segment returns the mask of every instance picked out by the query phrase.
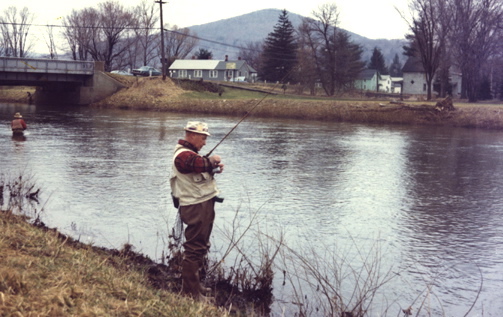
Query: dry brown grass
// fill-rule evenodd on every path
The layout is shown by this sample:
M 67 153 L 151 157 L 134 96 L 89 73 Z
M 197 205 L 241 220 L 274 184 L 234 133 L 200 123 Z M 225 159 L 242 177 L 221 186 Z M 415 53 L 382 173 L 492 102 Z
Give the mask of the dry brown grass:
M 227 316 L 227 313 L 212 306 L 203 305 L 169 292 L 151 287 L 148 282 L 143 271 L 134 268 L 124 257 L 113 255 L 103 250 L 79 243 L 61 235 L 55 231 L 33 226 L 27 223 L 24 218 L 5 211 L 0 211 L 0 228 L 2 235 L 0 242 L 0 316 L 7 316 L 221 316 Z
M 426 125 L 434 125 L 503 130 L 503 103 L 489 104 L 481 103 L 469 104 L 454 100 L 455 111 L 440 112 L 433 109 L 436 102 L 406 101 L 403 105 L 392 103 L 387 100 L 339 100 L 320 97 L 315 98 L 301 97 L 297 95 L 283 95 L 280 87 L 273 86 L 275 91 L 279 95 L 270 95 L 262 101 L 264 94 L 247 92 L 228 88 L 221 97 L 214 93 L 204 93 L 187 91 L 182 89 L 169 78 L 163 81 L 161 77 L 142 77 L 126 76 L 106 73 L 111 77 L 119 81 L 128 87 L 110 97 L 91 105 L 95 107 L 194 113 L 242 116 L 253 108 L 251 115 L 259 117 L 269 117 L 352 122 L 360 123 Z M 34 88 L 28 87 L 14 87 L 0 90 L 0 100 L 11 102 L 27 102 L 27 92 L 34 93 Z M 271 86 L 242 84 L 249 88 L 254 87 L 269 91 Z M 292 93 L 292 88 L 286 92 Z
M 15 86 L 13 87 L 0 87 L 0 100 L 6 102 L 26 103 L 29 102 L 28 94 L 29 92 L 32 96 L 35 92 L 35 87 Z
M 352 122 L 363 123 L 425 125 L 435 125 L 492 129 L 503 129 L 502 104 L 489 105 L 480 103 L 474 104 L 466 104 L 459 101 L 454 101 L 455 111 L 438 111 L 434 109 L 435 102 L 407 102 L 403 104 L 398 104 L 387 101 L 365 100 L 338 100 L 323 98 L 312 99 L 299 97 L 294 95 L 284 96 L 280 94 L 276 96 L 271 95 L 261 101 L 263 94 L 257 93 L 255 98 L 250 98 L 249 92 L 245 93 L 247 97 L 242 98 L 236 97 L 236 93 L 229 93 L 228 89 L 220 98 L 215 94 L 191 93 L 183 90 L 176 85 L 168 78 L 164 82 L 159 76 L 149 78 L 140 78 L 129 87 L 108 98 L 92 105 L 98 107 L 195 113 L 242 116 L 253 108 L 252 116 Z
M 164 108 L 166 104 L 176 101 L 184 92 L 182 89 L 177 86 L 169 79 L 163 80 L 159 77 L 140 77 L 115 75 L 115 77 L 122 77 L 122 83 L 126 84 L 128 88 L 123 89 L 117 93 L 95 104 L 95 106 L 102 107 L 111 107 L 125 109 L 156 110 L 159 110 Z

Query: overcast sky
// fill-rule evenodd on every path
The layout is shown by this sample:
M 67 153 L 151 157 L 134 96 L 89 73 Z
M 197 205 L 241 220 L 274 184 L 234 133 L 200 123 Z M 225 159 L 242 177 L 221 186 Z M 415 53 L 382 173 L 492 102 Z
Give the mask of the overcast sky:
M 404 13 L 408 12 L 407 6 L 408 0 L 339 0 L 335 1 L 317 0 L 306 1 L 284 0 L 215 0 L 211 1 L 203 0 L 165 0 L 166 2 L 163 7 L 165 23 L 182 27 L 203 24 L 237 16 L 263 9 L 285 9 L 289 12 L 295 13 L 305 16 L 309 16 L 323 4 L 328 3 L 335 3 L 339 11 L 340 27 L 363 36 L 373 39 L 385 38 L 390 39 L 402 39 L 407 31 L 407 24 L 396 11 L 395 6 Z M 0 8 L 0 14 L 9 6 L 14 5 L 19 8 L 28 7 L 32 13 L 36 14 L 35 24 L 59 24 L 62 16 L 68 15 L 72 9 L 81 9 L 85 7 L 96 7 L 102 0 L 73 1 L 69 0 L 17 0 L 15 1 L 1 1 Z M 136 6 L 142 0 L 119 0 L 125 6 Z M 36 40 L 44 42 L 43 35 L 38 34 Z

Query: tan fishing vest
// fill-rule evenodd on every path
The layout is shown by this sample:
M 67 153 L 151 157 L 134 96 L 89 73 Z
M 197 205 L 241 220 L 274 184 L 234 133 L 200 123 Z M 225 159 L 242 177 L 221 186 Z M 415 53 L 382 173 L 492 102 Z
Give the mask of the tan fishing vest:
M 21 122 L 21 119 L 14 119 L 11 124 L 12 131 L 13 130 L 24 130 L 24 128 Z
M 178 171 L 174 163 L 176 156 L 184 151 L 190 151 L 196 153 L 188 149 L 179 144 L 175 148 L 174 155 L 172 161 L 172 170 L 170 179 L 170 183 L 173 196 L 179 199 L 180 206 L 194 205 L 208 200 L 218 195 L 219 191 L 218 191 L 214 177 L 209 172 L 199 173 L 193 173 L 183 174 Z

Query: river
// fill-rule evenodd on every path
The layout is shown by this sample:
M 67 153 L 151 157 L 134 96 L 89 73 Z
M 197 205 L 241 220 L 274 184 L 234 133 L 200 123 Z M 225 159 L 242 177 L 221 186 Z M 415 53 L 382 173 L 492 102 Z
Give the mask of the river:
M 396 311 L 411 305 L 417 311 L 426 293 L 421 315 L 444 316 L 463 316 L 479 296 L 468 316 L 503 316 L 503 132 L 453 128 L 358 124 L 255 118 L 251 115 L 214 151 L 223 157 L 225 171 L 216 178 L 225 201 L 217 207 L 213 253 L 223 249 L 223 234 L 229 231 L 235 218 L 246 223 L 255 213 L 257 217 L 254 230 L 275 238 L 281 236 L 290 247 L 329 266 L 335 255 L 354 270 L 371 254 L 378 255 L 380 275 L 389 272 L 395 277 L 385 286 L 386 290 L 377 301 L 381 303 L 369 315 L 378 317 L 387 306 L 389 316 L 397 316 Z M 4 125 L 0 132 L 0 175 L 5 178 L 21 175 L 33 178 L 42 191 L 42 219 L 47 225 L 82 241 L 109 248 L 121 248 L 124 243 L 131 243 L 137 251 L 159 261 L 167 244 L 167 235 L 174 223 L 175 211 L 171 204 L 168 181 L 172 151 L 177 140 L 183 136 L 183 127 L 188 120 L 204 120 L 209 124 L 212 135 L 202 152 L 207 153 L 240 118 L 167 113 L 93 109 L 83 107 L 57 108 L 0 103 L 0 118 Z M 283 276 L 276 274 L 273 315 L 292 314 L 295 310 L 291 293 L 295 288 L 288 280 L 283 287 Z M 13 114 L 19 110 L 29 125 L 24 140 L 13 139 L 8 126 Z M 257 243 L 256 236 L 244 240 L 253 250 Z M 278 264 L 278 269 L 294 270 L 286 264 Z

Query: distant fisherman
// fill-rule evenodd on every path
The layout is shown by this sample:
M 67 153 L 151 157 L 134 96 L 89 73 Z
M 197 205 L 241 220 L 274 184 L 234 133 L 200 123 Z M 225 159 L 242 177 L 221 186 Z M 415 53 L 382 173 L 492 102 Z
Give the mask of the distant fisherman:
M 24 130 L 26 130 L 27 126 L 25 122 L 22 118 L 22 116 L 18 111 L 16 114 L 15 112 L 14 118 L 11 123 L 11 126 L 13 134 L 23 134 Z

